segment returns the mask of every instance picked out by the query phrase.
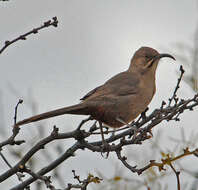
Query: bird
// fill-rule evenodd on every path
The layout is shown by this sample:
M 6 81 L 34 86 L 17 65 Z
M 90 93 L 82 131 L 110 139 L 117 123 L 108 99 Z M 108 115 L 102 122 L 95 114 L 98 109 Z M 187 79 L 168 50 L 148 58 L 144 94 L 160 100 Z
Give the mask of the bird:
M 119 73 L 108 80 L 102 85 L 99 86 L 89 92 L 82 98 L 80 103 L 70 106 L 61 108 L 51 111 L 36 115 L 23 120 L 17 122 L 15 126 L 19 127 L 19 126 L 38 121 L 57 116 L 66 114 L 83 115 L 88 115 L 92 117 L 92 118 L 108 127 L 116 129 L 128 124 L 132 121 L 146 109 L 151 101 L 156 91 L 156 78 L 155 80 L 156 71 L 160 59 L 166 57 L 170 58 L 174 60 L 176 59 L 171 55 L 166 53 L 160 53 L 156 50 L 150 47 L 140 47 L 134 54 L 130 62 L 129 68 L 126 71 Z

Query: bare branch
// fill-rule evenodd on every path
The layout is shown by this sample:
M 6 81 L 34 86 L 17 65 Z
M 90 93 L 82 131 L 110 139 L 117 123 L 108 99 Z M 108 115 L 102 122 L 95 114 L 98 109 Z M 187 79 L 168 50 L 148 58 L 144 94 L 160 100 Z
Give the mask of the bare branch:
M 21 100 L 20 98 L 16 106 L 15 107 L 14 121 L 14 126 L 16 124 L 17 120 L 17 112 L 19 104 L 22 104 L 23 102 L 22 98 Z
M 184 72 L 185 72 L 181 64 L 180 69 L 180 71 L 181 73 L 176 86 L 174 92 L 172 96 L 169 100 L 169 105 L 168 103 L 169 107 L 174 99 L 175 101 L 175 103 L 177 103 L 177 99 L 178 101 L 176 94 L 178 90 L 180 87 L 179 85 L 183 76 Z
M 174 172 L 176 176 L 177 180 L 177 186 L 178 188 L 176 189 L 180 190 L 180 177 L 179 179 L 180 172 L 175 170 L 175 169 L 172 164 L 171 162 L 170 165 L 170 166 Z
M 2 147 L 8 145 L 8 144 L 11 145 L 20 145 L 26 141 L 22 140 L 17 140 L 16 142 L 15 138 L 18 134 L 20 130 L 20 128 L 14 127 L 13 127 L 12 131 L 12 135 L 6 140 L 0 143 L 0 149 L 2 149 Z M 19 100 L 16 106 L 15 106 L 14 121 L 14 126 L 15 126 L 17 118 L 17 112 L 19 104 L 22 104 L 23 100 L 19 99 Z
M 20 40 L 24 40 L 28 39 L 26 37 L 32 34 L 37 34 L 39 31 L 40 30 L 48 27 L 51 26 L 57 27 L 58 26 L 58 22 L 57 17 L 53 17 L 52 20 L 47 21 L 43 23 L 44 24 L 39 27 L 35 28 L 28 32 L 24 34 L 23 34 L 16 38 L 10 41 L 9 40 L 5 41 L 5 42 L 4 46 L 0 49 L 0 54 L 2 54 L 2 53 L 7 47 L 16 42 Z

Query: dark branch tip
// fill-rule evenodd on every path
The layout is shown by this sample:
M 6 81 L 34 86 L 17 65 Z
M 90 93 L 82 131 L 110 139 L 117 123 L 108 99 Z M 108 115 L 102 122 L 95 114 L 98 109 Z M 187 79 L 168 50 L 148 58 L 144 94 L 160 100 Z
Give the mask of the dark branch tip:
M 182 74 L 186 71 L 184 70 L 182 65 L 180 65 L 180 70 Z
M 23 103 L 23 100 L 21 99 L 20 98 L 18 103 L 21 104 Z
M 57 17 L 56 16 L 52 18 L 54 20 L 52 21 L 57 21 Z

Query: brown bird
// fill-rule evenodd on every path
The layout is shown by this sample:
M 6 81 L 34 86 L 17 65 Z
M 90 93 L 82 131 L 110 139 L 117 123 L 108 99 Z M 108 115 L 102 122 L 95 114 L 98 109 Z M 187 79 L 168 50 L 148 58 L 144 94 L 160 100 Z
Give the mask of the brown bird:
M 156 90 L 155 79 L 155 75 L 159 60 L 164 57 L 168 57 L 176 60 L 173 56 L 169 54 L 162 54 L 158 53 L 155 49 L 148 47 L 142 47 L 136 51 L 133 57 L 132 57 L 130 65 L 127 71 L 122 72 L 116 75 L 110 79 L 102 85 L 94 89 L 84 96 L 81 103 L 71 106 L 58 109 L 37 115 L 31 117 L 23 120 L 16 123 L 16 126 L 18 126 L 45 119 L 65 114 L 88 115 L 92 116 L 96 120 L 106 125 L 114 128 L 118 128 L 122 126 L 127 124 L 132 121 L 140 114 L 145 110 L 152 99 L 154 95 Z

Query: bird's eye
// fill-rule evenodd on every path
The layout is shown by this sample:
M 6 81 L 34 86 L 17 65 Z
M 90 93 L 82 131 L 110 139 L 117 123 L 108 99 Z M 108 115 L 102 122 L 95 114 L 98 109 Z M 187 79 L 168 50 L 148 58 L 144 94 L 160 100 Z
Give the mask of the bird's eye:
M 145 57 L 147 60 L 151 60 L 153 58 L 151 56 L 147 55 L 145 55 Z

